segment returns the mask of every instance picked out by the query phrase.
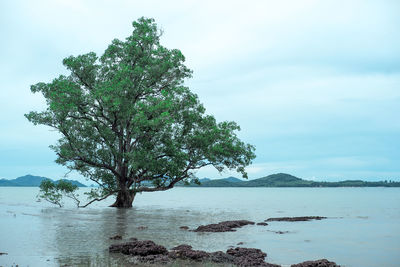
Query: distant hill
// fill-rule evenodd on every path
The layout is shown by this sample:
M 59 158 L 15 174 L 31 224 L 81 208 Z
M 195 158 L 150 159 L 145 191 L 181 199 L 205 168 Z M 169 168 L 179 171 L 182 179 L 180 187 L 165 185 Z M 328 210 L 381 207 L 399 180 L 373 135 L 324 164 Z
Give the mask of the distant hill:
M 197 186 L 206 187 L 381 187 L 400 187 L 400 182 L 389 182 L 385 181 L 373 182 L 368 182 L 360 180 L 349 180 L 337 182 L 323 182 L 304 180 L 289 174 L 281 173 L 277 173 L 279 174 L 274 174 L 264 177 L 248 181 L 244 181 L 234 177 L 230 177 L 222 179 L 206 180 L 200 179 L 201 185 L 191 184 L 187 186 L 195 187 Z
M 242 180 L 234 177 L 230 177 L 221 179 L 222 180 L 230 182 L 234 182 L 234 183 L 238 182 L 242 182 Z
M 277 173 L 279 174 L 273 174 L 268 176 L 253 180 L 247 181 L 245 182 L 245 186 L 250 187 L 294 187 L 292 186 L 299 187 L 307 187 L 311 185 L 312 181 L 307 181 L 291 175 L 289 174 L 281 173 Z
M 29 175 L 24 175 L 26 176 L 19 177 L 15 179 L 10 180 L 4 179 L 0 179 L 0 186 L 7 186 L 32 187 L 36 187 L 40 186 L 41 182 L 44 180 L 50 180 L 52 181 L 57 183 L 57 181 L 53 181 L 54 180 L 45 177 Z M 75 185 L 79 187 L 85 187 L 87 186 L 75 180 L 61 179 L 70 182 Z
M 34 186 L 39 186 L 43 180 L 51 179 L 45 177 L 29 175 L 24 175 L 26 176 L 19 177 L 15 179 L 11 180 L 1 179 L 0 182 L 0 186 L 31 186 L 36 187 Z

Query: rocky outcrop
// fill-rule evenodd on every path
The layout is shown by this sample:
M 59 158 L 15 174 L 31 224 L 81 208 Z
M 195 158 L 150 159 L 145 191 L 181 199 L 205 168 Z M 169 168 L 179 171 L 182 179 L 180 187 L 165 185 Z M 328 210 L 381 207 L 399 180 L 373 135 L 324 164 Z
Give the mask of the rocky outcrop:
M 160 245 L 155 244 L 153 241 L 149 240 L 139 241 L 136 239 L 132 238 L 131 241 L 119 244 L 114 244 L 109 247 L 109 252 L 119 252 L 128 255 L 138 256 L 161 255 L 166 255 L 168 254 L 168 250 L 164 247 Z
M 291 265 L 291 267 L 341 267 L 334 262 L 329 261 L 326 259 L 321 259 L 319 260 L 311 261 L 307 261 L 300 263 Z
M 301 217 L 283 217 L 273 218 L 269 218 L 266 220 L 264 221 L 283 221 L 292 222 L 303 221 L 318 220 L 327 219 L 327 217 L 315 216 L 303 216 Z
M 256 223 L 251 221 L 245 220 L 235 220 L 233 221 L 224 221 L 216 224 L 202 225 L 195 229 L 194 232 L 233 232 L 237 230 L 234 228 L 239 228 L 246 225 L 253 225 Z
M 263 226 L 267 226 L 269 224 L 264 222 L 260 222 L 255 225 Z
M 165 247 L 156 244 L 152 241 L 148 240 L 140 241 L 136 239 L 131 239 L 131 241 L 119 244 L 114 244 L 109 247 L 109 252 L 114 253 L 121 253 L 132 256 L 134 257 L 134 261 L 148 264 L 159 263 L 166 263 L 177 259 L 190 261 L 203 262 L 211 262 L 241 266 L 260 266 L 275 267 L 280 265 L 269 264 L 264 261 L 267 254 L 258 249 L 252 248 L 244 248 L 238 247 L 229 249 L 225 252 L 220 251 L 214 252 L 208 252 L 200 250 L 195 250 L 189 245 L 184 244 L 175 247 L 168 251 Z
M 194 250 L 193 251 L 192 246 L 184 244 L 176 247 L 172 248 L 169 254 L 169 257 L 175 259 L 193 260 L 196 261 L 203 261 L 210 258 L 210 254 L 204 251 L 200 250 Z
M 278 267 L 279 265 L 272 264 L 268 263 L 264 260 L 267 255 L 267 254 L 263 252 L 259 249 L 252 248 L 248 248 L 236 247 L 237 248 L 232 248 L 227 250 L 226 254 L 233 256 L 233 264 L 237 265 L 238 266 L 259 266 L 274 267 Z
M 265 258 L 267 254 L 263 252 L 259 249 L 251 248 L 243 248 L 239 247 L 228 249 L 225 253 L 221 251 L 213 252 L 211 253 L 199 250 L 193 250 L 190 245 L 180 245 L 180 246 L 173 248 L 169 254 L 170 257 L 174 259 L 182 259 L 198 261 L 207 261 L 211 262 L 220 263 L 231 264 L 239 266 L 257 266 L 278 267 L 279 265 L 270 264 L 265 262 Z
M 225 252 L 220 251 L 212 252 L 208 252 L 200 250 L 195 250 L 189 245 L 185 244 L 174 247 L 169 251 L 163 246 L 157 244 L 150 240 L 146 240 L 140 241 L 135 238 L 131 238 L 128 242 L 118 244 L 114 244 L 109 247 L 109 253 L 121 253 L 132 256 L 132 259 L 135 264 L 164 264 L 172 262 L 176 260 L 182 260 L 187 261 L 187 266 L 191 266 L 193 262 L 200 262 L 206 266 L 212 262 L 220 264 L 228 264 L 242 267 L 247 266 L 280 267 L 280 265 L 273 264 L 265 262 L 265 258 L 267 254 L 259 249 L 253 248 L 244 248 L 242 247 L 230 248 Z M 304 262 L 297 264 L 291 265 L 291 267 L 340 267 L 340 266 L 325 259 Z
M 121 240 L 122 238 L 122 236 L 120 235 L 116 235 L 111 237 L 108 239 L 115 240 Z

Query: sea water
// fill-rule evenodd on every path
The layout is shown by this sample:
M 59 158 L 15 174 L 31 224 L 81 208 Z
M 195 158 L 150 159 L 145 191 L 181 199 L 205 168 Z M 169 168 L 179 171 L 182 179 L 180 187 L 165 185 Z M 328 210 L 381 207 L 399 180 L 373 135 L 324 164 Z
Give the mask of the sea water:
M 133 236 L 139 239 L 149 239 L 168 248 L 181 244 L 190 244 L 193 248 L 209 251 L 225 250 L 243 241 L 243 247 L 258 248 L 267 253 L 266 261 L 287 266 L 307 260 L 326 258 L 343 266 L 355 267 L 362 266 L 400 266 L 400 188 L 176 188 L 163 192 L 144 193 L 137 195 L 132 209 L 119 209 L 106 207 L 112 203 L 112 199 L 95 203 L 90 207 L 78 209 L 68 202 L 62 209 L 43 201 L 37 203 L 36 199 L 39 189 L 32 187 L 0 187 L 0 251 L 8 255 L 0 255 L 0 266 L 59 266 L 63 265 L 76 266 L 117 266 L 121 264 L 117 256 L 108 253 L 108 246 L 119 241 L 110 240 L 111 236 L 120 235 L 126 240 Z M 271 217 L 288 217 L 291 216 L 327 216 L 326 220 L 301 222 L 268 222 L 268 226 L 247 225 L 234 232 L 216 233 L 200 233 L 181 230 L 179 226 L 188 226 L 191 230 L 203 224 L 216 223 L 221 221 L 242 219 L 261 222 Z M 84 192 L 88 188 L 81 188 L 80 195 Z

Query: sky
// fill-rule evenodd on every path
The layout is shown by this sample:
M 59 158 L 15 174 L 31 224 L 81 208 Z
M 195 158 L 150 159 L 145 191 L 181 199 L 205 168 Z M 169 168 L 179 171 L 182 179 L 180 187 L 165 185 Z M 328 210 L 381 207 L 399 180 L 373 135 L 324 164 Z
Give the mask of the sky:
M 62 63 L 62 58 L 94 51 L 100 56 L 114 38 L 123 39 L 130 35 L 133 21 L 143 16 L 152 17 L 163 31 L 161 42 L 165 47 L 180 49 L 186 58 L 186 65 L 194 71 L 193 78 L 185 83 L 198 95 L 208 114 L 214 115 L 218 121 L 235 121 L 242 127 L 238 135 L 242 140 L 255 146 L 257 157 L 247 169 L 250 180 L 275 173 L 284 172 L 306 179 L 332 181 L 351 179 L 400 181 L 400 1 L 313 0 L 273 1 L 152 1 L 78 1 L 64 0 L 32 1 L 2 0 L 0 7 L 0 178 L 12 179 L 28 174 L 60 179 L 67 173 L 67 169 L 55 163 L 56 155 L 48 146 L 54 144 L 59 137 L 58 133 L 44 126 L 35 126 L 25 119 L 24 114 L 34 110 L 39 111 L 46 108 L 43 96 L 30 93 L 30 85 L 40 82 L 49 82 L 60 74 L 68 74 Z M 229 171 L 220 174 L 209 166 L 196 172 L 198 177 L 220 178 L 240 175 Z M 70 173 L 68 178 L 84 181 L 77 173 Z

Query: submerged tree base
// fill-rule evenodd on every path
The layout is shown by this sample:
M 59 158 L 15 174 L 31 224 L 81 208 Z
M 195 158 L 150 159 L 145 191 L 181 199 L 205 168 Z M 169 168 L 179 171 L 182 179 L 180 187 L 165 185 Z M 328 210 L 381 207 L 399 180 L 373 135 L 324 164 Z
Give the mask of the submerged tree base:
M 123 205 L 118 205 L 117 203 L 114 203 L 108 207 L 122 208 L 120 209 L 127 208 L 132 208 L 133 206 L 132 205 L 128 206 L 130 205 L 125 206 Z
M 133 205 L 132 204 L 134 200 L 135 196 L 135 194 L 130 193 L 126 191 L 119 191 L 117 195 L 117 197 L 114 203 L 108 207 L 125 208 L 132 208 Z

